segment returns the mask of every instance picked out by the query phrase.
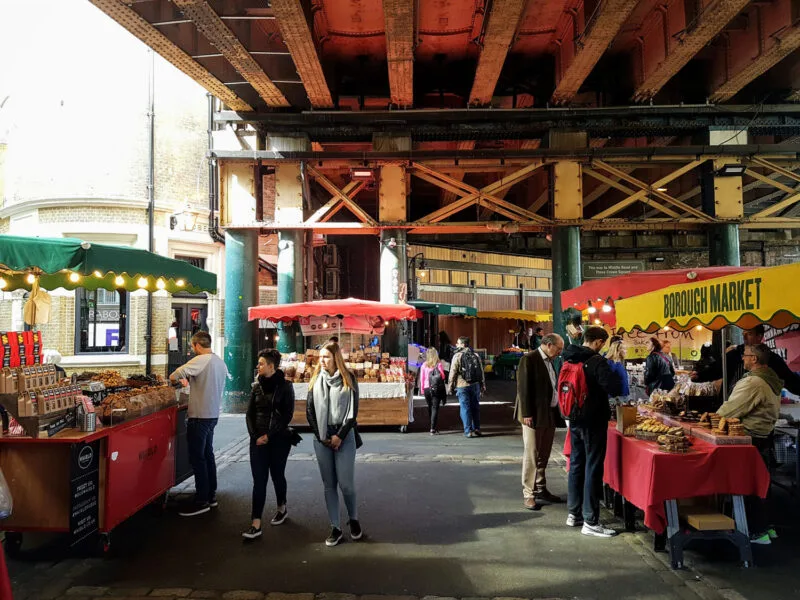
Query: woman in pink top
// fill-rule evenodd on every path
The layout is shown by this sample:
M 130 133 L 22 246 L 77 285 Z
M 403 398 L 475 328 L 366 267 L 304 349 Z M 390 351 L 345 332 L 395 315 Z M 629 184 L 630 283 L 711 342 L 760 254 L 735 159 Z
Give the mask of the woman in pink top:
M 426 359 L 420 370 L 420 388 L 423 392 L 429 409 L 430 419 L 430 434 L 435 435 L 439 433 L 437 425 L 439 405 L 446 401 L 445 373 L 436 348 L 430 347 L 426 352 Z

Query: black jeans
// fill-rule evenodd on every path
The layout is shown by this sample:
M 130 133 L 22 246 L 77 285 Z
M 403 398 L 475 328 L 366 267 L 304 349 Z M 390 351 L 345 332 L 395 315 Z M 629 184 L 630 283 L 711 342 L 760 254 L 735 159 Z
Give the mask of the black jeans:
M 215 458 L 213 448 L 213 436 L 218 419 L 206 419 L 190 418 L 187 422 L 187 437 L 189 457 L 194 473 L 196 490 L 195 499 L 197 503 L 207 503 L 216 497 L 217 482 Z
M 604 466 L 607 443 L 607 427 L 582 427 L 570 425 L 569 431 L 571 442 L 570 468 L 568 478 L 568 512 L 578 519 L 582 517 L 585 522 L 591 525 L 599 524 L 600 497 L 602 498 Z
M 748 528 L 751 534 L 755 534 L 760 535 L 771 527 L 769 506 L 771 495 L 771 482 L 765 499 L 755 496 L 749 496 L 745 497 L 745 505 L 748 523 Z M 770 465 L 772 461 L 772 455 L 774 443 L 773 435 L 762 439 L 752 435 L 752 443 L 758 451 L 768 471 L 771 475 Z
M 436 396 L 433 392 L 432 388 L 428 388 L 423 391 L 428 408 L 430 419 L 430 430 L 436 430 L 437 428 L 438 416 L 440 404 L 442 403 L 442 399 Z
M 251 471 L 253 479 L 252 506 L 252 519 L 262 519 L 266 498 L 268 481 L 271 474 L 276 496 L 277 506 L 285 506 L 287 499 L 287 484 L 285 476 L 285 471 L 291 447 L 288 439 L 277 438 L 264 445 L 257 445 L 253 439 L 250 443 L 250 453 Z

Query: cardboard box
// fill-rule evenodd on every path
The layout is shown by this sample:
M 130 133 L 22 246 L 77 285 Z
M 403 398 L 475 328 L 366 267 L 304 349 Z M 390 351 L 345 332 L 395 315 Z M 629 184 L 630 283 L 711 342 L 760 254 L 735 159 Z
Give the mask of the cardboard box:
M 616 427 L 618 432 L 623 433 L 628 426 L 636 424 L 637 410 L 636 406 L 630 406 L 618 405 L 616 408 L 616 420 L 617 424 Z
M 696 530 L 706 531 L 735 530 L 735 521 L 731 518 L 719 513 L 702 511 L 697 512 L 697 509 L 692 509 L 692 512 L 685 515 L 685 519 L 688 524 Z

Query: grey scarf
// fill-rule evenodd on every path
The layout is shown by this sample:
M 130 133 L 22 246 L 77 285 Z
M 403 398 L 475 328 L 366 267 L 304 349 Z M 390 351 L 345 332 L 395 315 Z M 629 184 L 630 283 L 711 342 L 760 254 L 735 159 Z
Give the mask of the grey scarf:
M 313 400 L 315 412 L 317 417 L 318 433 L 320 440 L 328 440 L 328 425 L 340 426 L 353 417 L 354 409 L 352 391 L 344 386 L 343 377 L 338 370 L 331 374 L 324 369 L 321 369 L 313 387 Z

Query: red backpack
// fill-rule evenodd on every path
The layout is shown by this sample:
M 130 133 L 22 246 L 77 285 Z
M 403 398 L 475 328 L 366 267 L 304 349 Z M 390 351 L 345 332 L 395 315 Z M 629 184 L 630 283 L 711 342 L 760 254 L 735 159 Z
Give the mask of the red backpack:
M 578 363 L 564 362 L 559 375 L 558 384 L 558 401 L 561 414 L 565 419 L 574 420 L 580 419 L 584 414 L 585 405 L 588 394 L 588 385 L 585 373 L 587 363 L 580 362 Z

